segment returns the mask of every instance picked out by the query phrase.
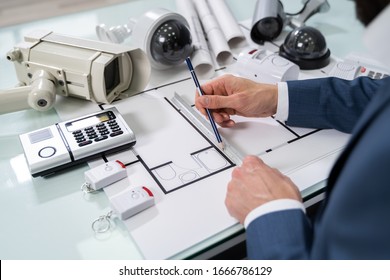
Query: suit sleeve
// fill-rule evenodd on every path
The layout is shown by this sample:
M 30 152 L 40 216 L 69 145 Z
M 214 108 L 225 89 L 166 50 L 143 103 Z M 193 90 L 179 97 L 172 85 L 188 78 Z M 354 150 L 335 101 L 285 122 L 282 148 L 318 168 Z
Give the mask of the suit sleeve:
M 333 128 L 343 132 L 350 133 L 367 105 L 375 94 L 376 90 L 390 80 L 390 77 L 378 80 L 371 79 L 367 77 L 361 77 L 350 81 L 332 77 L 330 78 L 324 78 L 301 81 L 291 81 L 287 82 L 289 95 L 289 116 L 286 124 L 292 126 L 296 126 L 316 128 Z
M 304 212 L 299 209 L 292 210 L 284 210 L 270 213 L 262 216 L 251 222 L 246 230 L 246 235 L 247 253 L 248 259 L 270 259 L 274 260 L 287 259 L 308 259 L 313 237 L 312 228 L 310 223 Z

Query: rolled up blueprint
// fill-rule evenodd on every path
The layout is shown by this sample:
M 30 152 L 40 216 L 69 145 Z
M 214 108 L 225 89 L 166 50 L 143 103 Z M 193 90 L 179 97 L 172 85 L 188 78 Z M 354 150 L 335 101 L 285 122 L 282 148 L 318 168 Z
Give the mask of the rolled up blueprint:
M 226 65 L 231 64 L 233 60 L 233 56 L 227 43 L 225 36 L 222 31 L 215 17 L 212 13 L 210 9 L 206 0 L 193 0 L 194 5 L 197 11 L 205 33 L 215 57 L 218 64 L 222 65 Z
M 216 18 L 221 29 L 226 39 L 228 44 L 231 48 L 244 46 L 246 42 L 246 38 L 232 13 L 228 6 L 226 4 L 225 0 L 207 0 L 209 6 L 211 10 L 214 15 L 219 15 Z
M 176 0 L 176 4 L 177 12 L 184 16 L 188 22 L 192 38 L 192 42 L 194 49 L 191 58 L 193 66 L 199 78 L 204 79 L 208 79 L 213 77 L 215 73 L 214 68 L 213 62 L 207 42 L 205 38 L 203 30 L 197 13 L 192 0 Z

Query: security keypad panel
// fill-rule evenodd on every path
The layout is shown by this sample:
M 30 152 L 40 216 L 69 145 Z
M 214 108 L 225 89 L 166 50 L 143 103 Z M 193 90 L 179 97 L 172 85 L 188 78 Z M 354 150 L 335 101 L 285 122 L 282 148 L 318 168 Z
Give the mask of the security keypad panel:
M 45 176 L 68 167 L 91 159 L 100 156 L 106 152 L 112 152 L 131 147 L 136 143 L 135 135 L 116 108 L 112 108 L 104 110 L 75 119 L 55 124 L 42 129 L 36 130 L 19 136 L 30 171 L 33 177 L 41 176 Z

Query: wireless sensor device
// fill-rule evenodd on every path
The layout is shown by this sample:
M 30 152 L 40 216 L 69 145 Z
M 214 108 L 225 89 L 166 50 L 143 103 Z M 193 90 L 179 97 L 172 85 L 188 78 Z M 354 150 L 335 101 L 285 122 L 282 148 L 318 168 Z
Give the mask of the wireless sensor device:
M 105 215 L 103 215 L 93 221 L 92 228 L 96 234 L 107 232 L 111 228 L 112 222 L 112 215 L 114 214 L 120 218 L 121 220 L 125 220 L 146 209 L 154 205 L 155 203 L 154 196 L 151 190 L 144 186 L 138 187 L 128 188 L 117 194 L 109 198 L 110 200 L 111 210 Z
M 104 110 L 75 119 L 58 123 L 47 127 L 23 134 L 19 136 L 30 171 L 33 177 L 40 176 L 45 176 L 65 168 L 100 156 L 106 152 L 112 152 L 131 147 L 136 143 L 135 135 L 116 108 L 112 108 Z
M 126 167 L 123 163 L 118 160 L 114 161 L 110 161 L 98 166 L 93 168 L 89 170 L 84 173 L 85 177 L 85 186 L 89 189 L 87 190 L 92 190 L 96 191 L 105 187 L 111 184 L 127 177 Z
M 125 220 L 134 215 L 154 205 L 155 202 L 153 192 L 152 194 L 151 190 L 144 186 L 141 187 L 129 188 L 121 192 L 110 198 L 110 202 L 112 210 L 119 216 L 121 220 Z
M 389 77 L 389 73 L 386 69 L 381 63 L 370 57 L 363 56 L 357 53 L 348 54 L 345 60 L 337 62 L 330 71 L 328 75 L 348 80 L 352 80 L 358 77 L 364 76 L 368 77 L 372 79 L 380 79 L 384 78 Z

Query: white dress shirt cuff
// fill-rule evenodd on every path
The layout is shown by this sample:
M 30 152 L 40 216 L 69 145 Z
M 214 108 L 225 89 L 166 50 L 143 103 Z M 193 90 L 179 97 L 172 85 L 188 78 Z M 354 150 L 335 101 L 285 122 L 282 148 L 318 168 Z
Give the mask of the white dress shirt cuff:
M 288 119 L 288 115 L 289 111 L 288 112 L 289 106 L 288 91 L 288 87 L 286 82 L 280 82 L 276 85 L 278 85 L 278 96 L 277 111 L 275 115 L 275 118 L 280 121 L 284 122 Z
M 300 209 L 305 213 L 305 208 L 303 204 L 299 201 L 292 199 L 280 199 L 272 201 L 271 201 L 264 204 L 254 209 L 249 213 L 245 219 L 244 224 L 246 230 L 250 223 L 259 217 L 266 214 L 274 212 L 283 210 Z

